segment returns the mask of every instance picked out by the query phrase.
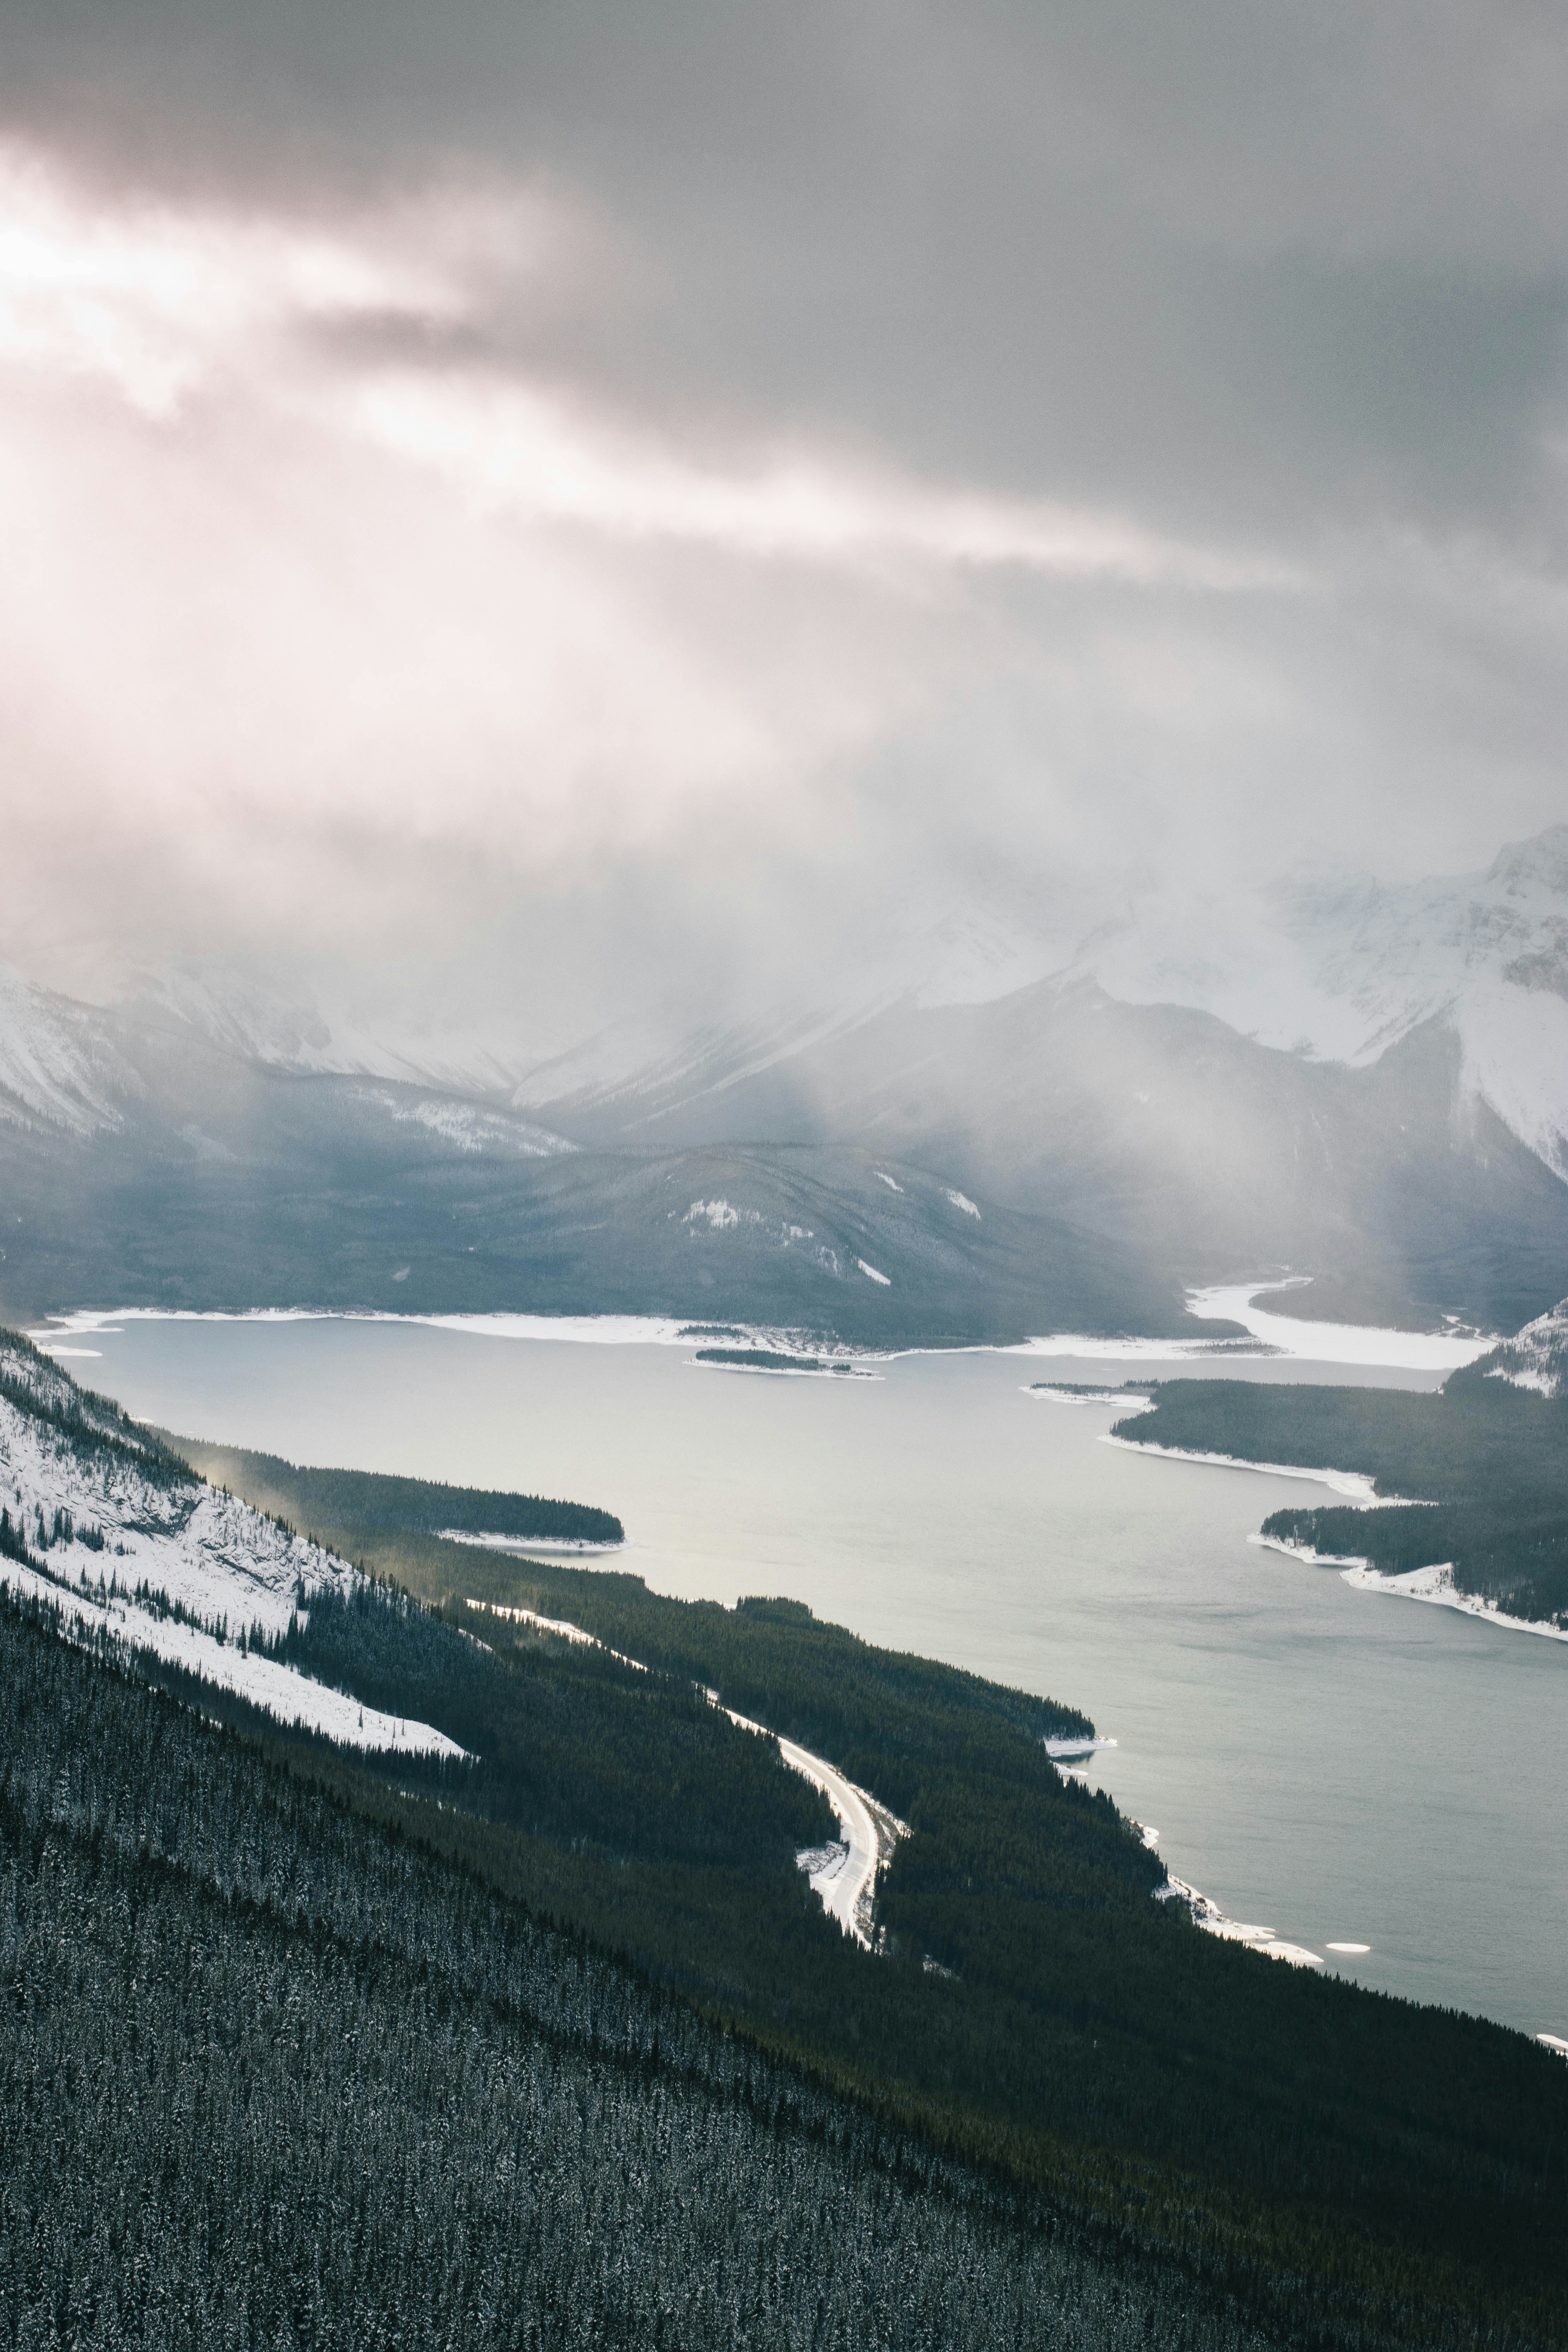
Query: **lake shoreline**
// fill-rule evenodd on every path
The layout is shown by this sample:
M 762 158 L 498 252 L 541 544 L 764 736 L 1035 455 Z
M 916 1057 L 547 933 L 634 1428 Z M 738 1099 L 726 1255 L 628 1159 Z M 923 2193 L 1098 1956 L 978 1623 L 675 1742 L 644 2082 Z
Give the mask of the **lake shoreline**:
M 1169 1447 L 1105 1433 L 1099 1442 L 1149 1457 L 1199 1465 L 1252 1472 L 1260 1475 L 1297 1479 L 1323 1485 L 1363 1507 L 1410 1507 L 1421 1498 L 1378 1496 L 1372 1480 L 1363 1474 L 1309 1466 L 1255 1461 L 1216 1453 Z
M 971 1354 L 1070 1357 L 1088 1361 L 1211 1363 L 1267 1358 L 1430 1372 L 1457 1369 L 1497 1344 L 1496 1337 L 1402 1331 L 1384 1327 L 1317 1323 L 1271 1313 L 1252 1304 L 1257 1297 L 1300 1286 L 1300 1277 L 1189 1290 L 1188 1309 L 1194 1322 L 1228 1326 L 1223 1335 L 1187 1331 L 1163 1336 L 1051 1332 L 986 1340 L 872 1340 L 850 1345 L 848 1353 L 858 1363 Z M 722 1334 L 743 1344 L 805 1354 L 821 1352 L 824 1336 L 788 1327 L 704 1322 L 699 1315 L 480 1313 L 406 1313 L 374 1307 L 321 1307 L 303 1306 L 239 1309 L 141 1307 L 54 1313 L 26 1335 L 39 1347 L 66 1352 L 70 1341 L 132 1321 L 284 1324 L 314 1321 L 360 1322 L 436 1328 L 495 1339 L 549 1340 L 602 1346 L 687 1346 Z
M 1523 1633 L 1568 1643 L 1568 1629 L 1545 1620 L 1527 1620 L 1500 1612 L 1480 1596 L 1463 1593 L 1454 1583 L 1452 1563 L 1436 1563 L 1390 1576 L 1374 1569 L 1364 1556 L 1323 1554 L 1308 1546 L 1258 1532 L 1248 1537 L 1248 1543 L 1317 1566 L 1334 1568 L 1352 1589 L 1446 1608 L 1500 1630 Z

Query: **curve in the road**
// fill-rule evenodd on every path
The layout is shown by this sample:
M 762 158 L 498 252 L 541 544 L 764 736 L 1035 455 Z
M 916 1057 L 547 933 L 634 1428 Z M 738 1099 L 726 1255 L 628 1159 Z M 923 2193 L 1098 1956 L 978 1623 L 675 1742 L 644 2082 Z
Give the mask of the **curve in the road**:
M 808 1880 L 830 1916 L 868 1949 L 871 1945 L 872 1910 L 878 1870 L 900 1835 L 908 1835 L 907 1825 L 825 1760 L 780 1736 L 777 1742 L 784 1762 L 818 1787 L 837 1816 L 841 1830 L 841 1843 L 812 1856 Z M 726 1707 L 724 1711 L 739 1727 L 770 1737 L 766 1727 Z
M 738 1726 L 765 1738 L 776 1738 L 783 1761 L 819 1788 L 840 1822 L 840 1843 L 808 1854 L 802 1863 L 826 1911 L 860 1944 L 871 1948 L 873 1906 L 878 1870 L 890 1855 L 899 1837 L 909 1835 L 908 1825 L 825 1760 L 727 1706 L 711 1688 L 705 1695 Z M 510 1620 L 525 1622 L 571 1641 L 607 1647 L 597 1637 L 565 1621 L 547 1619 L 531 1611 L 469 1600 L 469 1605 Z M 642 1663 L 612 1652 L 628 1664 L 640 1667 Z

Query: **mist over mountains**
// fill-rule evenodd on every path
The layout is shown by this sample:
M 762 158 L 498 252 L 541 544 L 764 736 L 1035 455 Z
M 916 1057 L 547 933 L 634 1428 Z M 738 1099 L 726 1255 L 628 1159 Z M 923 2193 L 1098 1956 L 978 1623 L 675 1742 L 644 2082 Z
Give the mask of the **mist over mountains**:
M 1563 1296 L 1568 1262 L 1568 826 L 1505 849 L 1483 877 L 1400 887 L 1315 884 L 1237 908 L 1142 905 L 1060 957 L 1058 943 L 979 910 L 834 1004 L 818 972 L 791 1005 L 673 1033 L 656 1006 L 531 1065 L 523 1021 L 509 1053 L 496 1018 L 423 1036 L 342 1024 L 185 967 L 101 1008 L 37 991 L 12 973 L 0 989 L 0 1146 L 8 1206 L 0 1291 L 26 1312 L 94 1304 L 659 1313 L 798 1327 L 862 1340 L 1021 1337 L 1043 1329 L 1180 1331 L 1187 1286 L 1310 1272 L 1300 1308 L 1351 1320 L 1461 1321 L 1510 1331 Z
M 5 1286 L 18 1304 L 104 1298 L 676 1308 L 894 1337 L 1179 1321 L 1187 1282 L 1303 1267 L 1340 1311 L 1516 1323 L 1561 1297 L 1564 1036 L 1562 584 L 1566 431 L 1560 26 L 1466 5 L 1437 45 L 1391 4 L 1308 20 L 1237 12 L 917 9 L 899 36 L 830 8 L 751 18 L 701 5 L 648 29 L 564 8 L 216 13 L 199 47 L 164 0 L 61 19 L 25 0 L 0 95 L 0 471 L 11 557 L 0 578 L 8 982 L 0 992 Z

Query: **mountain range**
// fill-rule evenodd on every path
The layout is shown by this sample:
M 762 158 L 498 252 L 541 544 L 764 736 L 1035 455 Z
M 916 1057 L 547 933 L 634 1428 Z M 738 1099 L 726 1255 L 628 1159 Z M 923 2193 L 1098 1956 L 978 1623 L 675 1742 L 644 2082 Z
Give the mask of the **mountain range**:
M 546 1060 L 462 1034 L 388 1035 L 184 969 L 105 1005 L 87 1005 L 0 974 L 0 1303 L 17 1313 L 94 1305 L 653 1312 L 831 1333 L 863 1343 L 1018 1337 L 1038 1330 L 1180 1332 L 1190 1286 L 1309 1273 L 1290 1308 L 1341 1319 L 1518 1329 L 1568 1288 L 1568 825 L 1505 849 L 1484 876 L 1390 887 L 1361 880 L 1297 884 L 1245 905 L 1141 902 L 1070 947 L 1029 938 L 1020 922 L 956 924 L 860 994 L 675 1032 L 645 1013 Z

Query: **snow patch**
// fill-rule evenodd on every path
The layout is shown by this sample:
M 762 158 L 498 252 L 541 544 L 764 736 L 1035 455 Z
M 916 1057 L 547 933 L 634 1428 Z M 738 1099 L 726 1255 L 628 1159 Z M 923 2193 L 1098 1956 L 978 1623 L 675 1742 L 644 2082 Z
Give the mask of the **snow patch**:
M 67 1639 L 104 1633 L 200 1676 L 205 1682 L 235 1693 L 287 1725 L 306 1727 L 339 1744 L 364 1750 L 461 1758 L 468 1752 L 431 1726 L 380 1712 L 345 1693 L 327 1687 L 281 1663 L 238 1647 L 198 1627 L 154 1615 L 129 1600 L 59 1585 L 50 1578 L 6 1559 L 0 1562 L 0 1588 L 61 1608 Z
M 699 1200 L 692 1202 L 682 1222 L 691 1226 L 705 1222 L 711 1230 L 721 1231 L 736 1228 L 740 1222 L 739 1213 L 724 1199 L 721 1198 L 710 1202 Z
M 1098 1752 L 1114 1748 L 1119 1744 L 1114 1738 L 1091 1735 L 1083 1735 L 1045 1739 L 1042 1744 L 1063 1782 L 1078 1780 L 1087 1782 L 1089 1762 Z
M 1150 1396 L 1111 1390 L 1077 1390 L 1038 1381 L 1025 1387 L 1021 1393 L 1049 1402 L 1071 1406 L 1109 1406 L 1122 1410 L 1130 1415 L 1153 1409 L 1153 1399 Z
M 237 1498 L 178 1469 L 113 1408 L 76 1389 L 67 1376 L 14 1349 L 0 1349 L 0 1370 L 14 1394 L 0 1397 L 0 1498 L 34 1561 L 0 1560 L 0 1577 L 13 1591 L 62 1608 L 67 1626 L 147 1650 L 249 1700 L 288 1723 L 302 1723 L 352 1747 L 458 1756 L 465 1751 L 429 1725 L 392 1717 L 247 1647 L 252 1632 L 279 1636 L 312 1594 L 328 1589 L 348 1594 L 365 1581 L 347 1564 Z M 40 1415 L 65 1410 L 75 1423 L 64 1428 Z
M 607 1647 L 600 1639 L 569 1621 L 552 1620 L 529 1609 L 487 1602 L 469 1596 L 466 1605 L 507 1621 L 527 1624 L 557 1636 L 572 1643 L 606 1649 L 608 1654 L 638 1671 L 647 1672 L 646 1665 Z
M 1435 1564 L 1391 1576 L 1381 1573 L 1363 1560 L 1340 1567 L 1342 1580 L 1359 1590 L 1380 1592 L 1451 1609 L 1491 1625 L 1568 1643 L 1568 1623 L 1521 1619 L 1504 1612 L 1485 1597 L 1462 1591 L 1455 1585 L 1452 1563 Z
M 1239 1323 L 1264 1345 L 1300 1360 L 1368 1365 L 1434 1371 L 1452 1371 L 1472 1363 L 1497 1345 L 1497 1336 L 1458 1331 L 1408 1332 L 1351 1325 L 1308 1322 L 1270 1313 L 1254 1303 L 1257 1298 L 1308 1286 L 1309 1277 L 1290 1277 L 1269 1284 L 1217 1286 L 1187 1293 L 1187 1311 L 1200 1319 L 1221 1319 Z
M 1243 1944 L 1267 1957 L 1300 1966 L 1323 1966 L 1321 1956 L 1309 1948 L 1280 1938 L 1272 1927 L 1232 1920 L 1208 1897 L 1173 1874 L 1152 1894 L 1155 1902 L 1178 1901 L 1189 1909 L 1197 1927 L 1225 1940 Z
M 1175 1448 L 1125 1438 L 1106 1432 L 1099 1442 L 1161 1459 L 1249 1472 L 1321 1484 L 1364 1507 L 1407 1507 L 1421 1498 L 1377 1496 L 1371 1479 L 1364 1475 L 1337 1470 L 1247 1460 L 1215 1453 Z
M 1497 1336 L 1449 1328 L 1441 1332 L 1413 1333 L 1372 1327 L 1310 1322 L 1268 1312 L 1253 1302 L 1274 1292 L 1303 1286 L 1309 1277 L 1291 1276 L 1279 1281 L 1210 1286 L 1187 1292 L 1187 1312 L 1198 1320 L 1222 1320 L 1240 1324 L 1249 1336 L 1246 1340 L 1192 1338 L 1104 1337 L 1077 1333 L 1039 1334 L 1005 1352 L 1107 1361 L 1155 1361 L 1221 1357 L 1287 1357 L 1305 1361 L 1428 1371 L 1451 1371 L 1476 1360 L 1499 1344 Z
M 829 1915 L 865 1948 L 872 1948 L 875 1893 L 878 1877 L 890 1860 L 898 1842 L 910 1834 L 909 1825 L 824 1760 L 781 1737 L 777 1742 L 784 1763 L 819 1788 L 839 1820 L 841 1836 L 837 1847 L 806 1851 L 796 1859 Z M 761 1732 L 763 1727 L 726 1708 L 736 1725 Z
M 944 1196 L 951 1204 L 967 1215 L 976 1220 L 981 1219 L 981 1213 L 977 1205 L 963 1192 L 953 1189 L 944 1188 Z
M 395 1123 L 416 1125 L 466 1154 L 499 1150 L 521 1158 L 551 1158 L 574 1153 L 578 1147 L 552 1130 L 458 1100 L 433 1096 L 410 1098 L 384 1090 L 360 1089 L 359 1099 L 384 1110 Z
M 1207 1339 L 1154 1338 L 1060 1332 L 1035 1336 L 1004 1349 L 974 1350 L 1049 1358 L 1070 1358 L 1091 1361 L 1161 1362 L 1224 1357 L 1251 1358 L 1279 1353 L 1279 1349 L 1241 1341 Z
M 436 1531 L 437 1539 L 494 1550 L 501 1553 L 570 1557 L 620 1552 L 627 1548 L 626 1538 L 602 1540 L 531 1538 L 489 1532 L 476 1532 L 449 1528 Z

